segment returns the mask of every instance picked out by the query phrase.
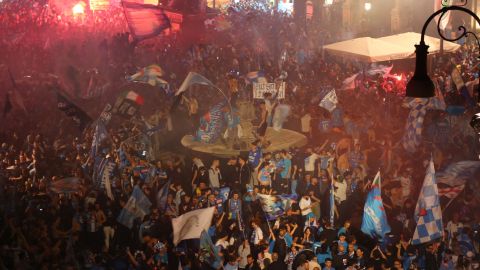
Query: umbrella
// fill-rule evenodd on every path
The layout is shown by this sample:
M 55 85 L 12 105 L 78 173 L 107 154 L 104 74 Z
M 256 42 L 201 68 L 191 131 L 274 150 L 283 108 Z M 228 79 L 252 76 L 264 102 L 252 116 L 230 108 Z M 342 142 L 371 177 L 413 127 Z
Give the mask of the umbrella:
M 404 47 L 409 48 L 411 53 L 410 57 L 414 57 L 415 48 L 414 45 L 419 44 L 421 39 L 421 34 L 413 32 L 407 32 L 405 33 L 378 38 L 378 40 L 384 41 L 395 45 Z M 440 53 L 441 41 L 439 38 L 435 38 L 430 36 L 424 36 L 424 41 L 429 47 L 429 53 L 431 54 Z M 453 52 L 459 49 L 461 45 L 452 42 L 444 41 L 443 46 L 445 52 Z
M 344 57 L 358 60 L 359 61 L 370 63 L 395 60 L 407 58 L 412 54 L 411 49 L 396 45 L 392 43 L 369 37 L 363 37 L 359 38 L 348 40 L 327 45 L 323 48 L 330 54 Z

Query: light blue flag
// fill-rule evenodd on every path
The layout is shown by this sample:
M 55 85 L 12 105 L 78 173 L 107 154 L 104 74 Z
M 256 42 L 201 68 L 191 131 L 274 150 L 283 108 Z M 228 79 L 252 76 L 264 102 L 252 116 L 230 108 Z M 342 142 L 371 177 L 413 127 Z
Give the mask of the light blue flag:
M 388 223 L 381 195 L 381 181 L 380 172 L 378 172 L 374 179 L 372 184 L 372 188 L 368 194 L 367 197 L 364 208 L 364 212 L 362 224 L 361 229 L 364 233 L 375 239 L 382 239 L 385 235 L 391 231 L 391 229 Z
M 130 198 L 129 199 L 126 204 L 117 218 L 118 222 L 131 229 L 133 225 L 135 219 L 138 218 L 142 220 L 144 216 L 150 213 L 150 208 L 152 204 L 148 198 L 138 186 L 135 186 Z
M 415 210 L 414 217 L 417 224 L 412 240 L 412 245 L 417 245 L 429 242 L 443 237 L 443 229 L 442 214 L 437 185 L 435 177 L 435 172 L 433 160 L 430 160 L 429 166 L 428 166 L 424 182 L 418 200 Z
M 221 266 L 221 259 L 218 250 L 214 245 L 210 237 L 207 232 L 203 231 L 201 234 L 200 239 L 200 254 L 209 265 L 215 269 L 219 269 L 219 266 Z
M 203 76 L 197 73 L 193 72 L 189 72 L 189 73 L 183 82 L 178 90 L 176 91 L 175 96 L 177 96 L 181 94 L 187 90 L 190 86 L 198 84 L 203 85 L 215 87 L 213 83 L 209 80 Z
M 159 190 L 157 194 L 157 206 L 162 212 L 166 210 L 168 193 L 169 193 L 169 189 L 171 182 L 171 180 L 169 179 L 166 184 L 163 185 Z
M 289 195 L 285 194 L 279 195 L 268 195 L 258 194 L 264 212 L 268 220 L 274 220 L 283 215 L 290 209 L 293 202 L 297 200 L 297 196 L 294 194 Z

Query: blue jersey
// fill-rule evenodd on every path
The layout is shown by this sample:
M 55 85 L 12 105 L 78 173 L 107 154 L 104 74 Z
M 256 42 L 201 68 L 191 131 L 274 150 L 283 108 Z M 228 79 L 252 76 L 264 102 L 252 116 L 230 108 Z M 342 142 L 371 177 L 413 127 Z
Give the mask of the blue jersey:
M 260 147 L 257 147 L 255 151 L 250 150 L 248 157 L 248 163 L 253 167 L 251 168 L 255 168 L 259 165 L 260 159 L 262 156 L 262 151 Z

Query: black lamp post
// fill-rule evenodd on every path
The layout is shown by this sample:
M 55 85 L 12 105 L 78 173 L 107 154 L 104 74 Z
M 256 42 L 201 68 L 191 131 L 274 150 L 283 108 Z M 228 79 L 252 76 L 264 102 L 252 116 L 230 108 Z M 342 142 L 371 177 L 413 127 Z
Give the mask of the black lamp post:
M 469 31 L 463 26 L 457 27 L 460 33 L 459 37 L 451 39 L 444 36 L 440 28 L 440 23 L 444 15 L 449 11 L 458 10 L 466 13 L 472 16 L 480 25 L 480 19 L 474 12 L 464 7 L 467 3 L 467 0 L 464 0 L 462 6 L 445 6 L 431 15 L 424 24 L 421 35 L 421 40 L 419 45 L 415 45 L 416 49 L 416 66 L 414 75 L 408 83 L 406 87 L 406 97 L 426 98 L 435 96 L 435 87 L 427 72 L 427 58 L 429 46 L 425 45 L 424 39 L 425 33 L 428 25 L 436 16 L 440 15 L 437 26 L 437 30 L 441 38 L 448 41 L 456 41 L 464 37 L 471 35 L 475 37 L 478 43 L 479 42 L 475 34 Z

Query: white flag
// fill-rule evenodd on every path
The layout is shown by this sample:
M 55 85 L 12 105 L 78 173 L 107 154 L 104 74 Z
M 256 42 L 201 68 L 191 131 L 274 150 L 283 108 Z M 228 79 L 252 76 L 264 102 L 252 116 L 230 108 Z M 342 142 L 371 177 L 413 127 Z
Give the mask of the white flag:
M 177 96 L 184 92 L 191 86 L 195 84 L 198 84 L 210 86 L 214 86 L 214 84 L 206 78 L 203 76 L 197 73 L 193 72 L 189 72 L 189 73 L 178 90 L 175 94 L 175 96 Z
M 208 231 L 214 214 L 215 207 L 208 207 L 210 208 L 196 210 L 194 211 L 188 212 L 176 218 L 172 219 L 172 224 L 174 236 L 173 241 L 174 245 L 176 245 L 181 241 L 187 239 L 191 239 L 200 238 L 201 234 L 203 230 Z
M 434 3 L 434 11 L 440 10 L 441 9 L 445 6 L 452 6 L 453 4 L 453 0 L 435 0 Z M 442 18 L 441 22 L 440 23 L 440 28 L 441 30 L 445 30 L 450 22 L 450 12 L 447 12 Z M 438 23 L 439 18 L 440 20 L 440 15 L 439 15 L 435 17 L 435 22 Z
M 360 73 L 356 73 L 349 77 L 344 80 L 342 84 L 342 90 L 350 90 L 355 89 L 356 85 L 355 83 L 356 79 L 359 74 Z
M 321 101 L 319 104 L 320 107 L 322 107 L 331 112 L 335 109 L 337 104 L 338 104 L 338 101 L 335 90 L 331 90 Z

